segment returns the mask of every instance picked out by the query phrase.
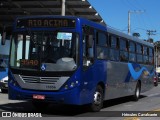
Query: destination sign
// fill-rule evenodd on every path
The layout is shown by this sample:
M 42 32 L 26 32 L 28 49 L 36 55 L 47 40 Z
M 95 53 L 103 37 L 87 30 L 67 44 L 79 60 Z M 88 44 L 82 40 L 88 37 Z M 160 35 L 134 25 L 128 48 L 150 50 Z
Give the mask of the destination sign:
M 61 18 L 34 18 L 36 19 L 30 18 L 32 19 L 21 19 L 17 20 L 17 28 L 33 28 L 48 27 L 54 27 L 52 28 L 57 27 L 55 28 L 60 27 L 68 27 L 73 28 L 77 25 L 76 24 L 74 19 L 69 19 L 63 18 L 65 19 Z
M 25 67 L 29 68 L 27 67 L 31 68 L 38 67 L 39 63 L 39 61 L 37 60 L 30 60 L 24 59 L 20 59 L 20 65 L 21 67 Z

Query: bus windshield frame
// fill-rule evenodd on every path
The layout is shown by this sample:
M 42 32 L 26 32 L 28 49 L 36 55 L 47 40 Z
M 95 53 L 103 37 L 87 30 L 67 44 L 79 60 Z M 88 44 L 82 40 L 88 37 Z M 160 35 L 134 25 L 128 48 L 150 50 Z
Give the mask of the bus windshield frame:
M 11 46 L 10 63 L 10 67 L 12 68 L 24 70 L 37 71 L 55 72 L 58 71 L 75 71 L 77 68 L 79 64 L 78 58 L 79 56 L 79 34 L 75 32 L 70 32 L 61 30 L 57 31 L 58 30 L 46 31 L 35 31 L 29 30 L 31 31 L 15 32 L 12 38 Z

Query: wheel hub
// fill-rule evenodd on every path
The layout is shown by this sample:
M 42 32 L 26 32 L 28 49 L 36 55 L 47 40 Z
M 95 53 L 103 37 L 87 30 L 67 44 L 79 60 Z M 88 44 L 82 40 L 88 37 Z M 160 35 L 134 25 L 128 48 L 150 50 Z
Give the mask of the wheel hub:
M 94 97 L 94 102 L 96 105 L 100 105 L 102 101 L 102 96 L 100 92 L 95 92 Z
M 140 90 L 138 88 L 136 92 L 136 97 L 138 98 L 140 94 Z

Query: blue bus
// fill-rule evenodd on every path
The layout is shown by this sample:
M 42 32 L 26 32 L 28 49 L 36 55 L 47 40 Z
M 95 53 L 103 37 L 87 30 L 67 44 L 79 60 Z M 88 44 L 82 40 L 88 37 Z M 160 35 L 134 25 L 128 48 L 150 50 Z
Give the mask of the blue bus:
M 93 111 L 100 111 L 103 105 L 104 100 L 112 99 L 132 95 L 135 100 L 138 100 L 140 93 L 148 90 L 153 87 L 153 76 L 154 72 L 153 53 L 154 55 L 153 45 L 134 37 L 127 35 L 86 19 L 72 16 L 32 16 L 28 17 L 23 17 L 17 18 L 14 24 L 13 34 L 11 42 L 11 48 L 9 62 L 9 99 L 16 100 L 28 100 L 33 102 L 33 105 L 39 109 L 43 109 L 50 103 L 77 105 L 87 105 Z
M 0 45 L 0 88 L 2 93 L 6 93 L 8 89 L 8 62 L 9 54 L 10 44 L 10 40 L 6 40 L 5 39 L 6 43 L 5 45 Z M 0 41 L 1 43 L 1 39 L 0 37 Z

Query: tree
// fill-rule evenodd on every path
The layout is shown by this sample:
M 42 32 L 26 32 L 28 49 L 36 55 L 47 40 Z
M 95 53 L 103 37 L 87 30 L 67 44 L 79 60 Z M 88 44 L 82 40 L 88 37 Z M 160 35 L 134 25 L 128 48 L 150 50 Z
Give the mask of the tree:
M 160 41 L 156 41 L 154 44 L 155 47 L 160 48 Z
M 140 37 L 140 34 L 138 33 L 133 33 L 132 35 L 135 37 Z
M 154 40 L 151 38 L 150 38 L 146 41 L 152 43 L 153 43 Z

